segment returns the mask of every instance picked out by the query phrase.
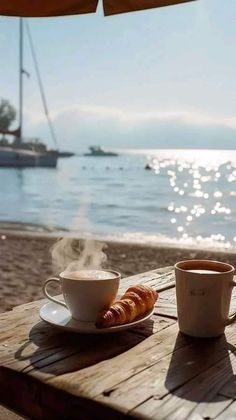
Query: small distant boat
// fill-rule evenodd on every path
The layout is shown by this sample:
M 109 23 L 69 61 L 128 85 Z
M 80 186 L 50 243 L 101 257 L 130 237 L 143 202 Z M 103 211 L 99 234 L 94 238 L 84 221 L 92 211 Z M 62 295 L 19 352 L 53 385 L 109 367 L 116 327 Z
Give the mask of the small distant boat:
M 90 152 L 89 153 L 85 153 L 84 156 L 97 156 L 101 157 L 108 156 L 114 156 L 112 157 L 118 156 L 118 154 L 114 152 L 104 150 L 101 146 L 90 146 L 89 148 Z

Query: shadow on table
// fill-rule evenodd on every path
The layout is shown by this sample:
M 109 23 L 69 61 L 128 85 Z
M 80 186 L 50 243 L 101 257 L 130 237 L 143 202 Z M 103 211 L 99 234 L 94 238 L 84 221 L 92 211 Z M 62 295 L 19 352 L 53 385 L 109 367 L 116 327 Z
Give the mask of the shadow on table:
M 49 373 L 53 375 L 57 375 L 82 369 L 118 355 L 132 348 L 144 340 L 153 333 L 153 321 L 149 319 L 140 325 L 140 330 L 138 327 L 126 331 L 106 334 L 81 334 L 62 331 L 52 327 L 41 321 L 33 327 L 29 334 L 29 340 L 16 351 L 15 356 L 17 360 L 25 362 L 25 366 L 22 372 L 28 372 L 34 369 Z M 35 351 L 35 344 L 37 348 Z
M 236 396 L 236 376 L 233 372 L 233 366 L 235 355 L 236 347 L 229 343 L 224 335 L 218 338 L 205 339 L 194 338 L 185 336 L 179 333 L 177 337 L 165 382 L 166 387 L 170 393 L 187 400 L 198 402 L 211 402 L 217 394 L 217 401 L 224 400 L 227 398 L 232 398 Z M 180 348 L 179 343 L 186 339 L 186 345 Z

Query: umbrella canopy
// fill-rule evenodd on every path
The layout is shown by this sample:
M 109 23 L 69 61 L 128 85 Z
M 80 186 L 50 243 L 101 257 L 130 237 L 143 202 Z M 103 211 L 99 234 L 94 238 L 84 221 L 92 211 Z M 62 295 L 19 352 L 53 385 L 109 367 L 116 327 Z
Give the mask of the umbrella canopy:
M 38 17 L 57 16 L 79 14 L 92 13 L 96 12 L 97 6 L 99 0 L 46 0 L 0 0 L 0 15 L 30 17 Z M 134 11 L 177 4 L 195 0 L 103 0 L 104 15 L 109 15 Z

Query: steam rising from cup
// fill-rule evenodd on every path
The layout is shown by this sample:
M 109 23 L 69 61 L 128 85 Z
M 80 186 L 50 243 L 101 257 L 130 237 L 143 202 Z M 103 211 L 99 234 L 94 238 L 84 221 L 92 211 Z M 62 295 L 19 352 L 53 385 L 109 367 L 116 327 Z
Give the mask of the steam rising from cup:
M 76 219 L 72 220 L 71 231 L 77 231 L 75 235 L 86 239 L 74 239 L 70 237 L 64 237 L 59 239 L 51 248 L 52 263 L 55 274 L 64 271 L 70 272 L 74 271 L 78 271 L 82 269 L 101 269 L 103 265 L 106 261 L 107 257 L 104 251 L 106 244 L 102 242 L 97 241 L 85 237 L 87 236 L 82 229 L 85 229 L 88 233 L 89 229 L 88 210 L 90 199 L 88 191 L 83 191 L 80 197 L 80 208 L 78 213 Z
M 62 271 L 70 272 L 79 270 L 84 269 L 100 269 L 107 259 L 106 253 L 102 250 L 107 247 L 105 243 L 100 242 L 89 239 L 79 240 L 71 238 L 61 238 L 53 245 L 51 249 L 52 261 L 54 271 L 58 273 Z

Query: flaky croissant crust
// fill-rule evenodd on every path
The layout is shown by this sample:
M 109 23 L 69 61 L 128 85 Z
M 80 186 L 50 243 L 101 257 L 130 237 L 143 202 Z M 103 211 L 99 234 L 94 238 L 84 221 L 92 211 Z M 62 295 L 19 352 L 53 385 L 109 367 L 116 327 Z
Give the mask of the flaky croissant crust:
M 104 328 L 118 325 L 122 325 L 131 322 L 140 316 L 144 315 L 147 312 L 152 309 L 158 297 L 158 293 L 152 288 L 148 286 L 142 285 L 136 285 L 128 288 L 124 295 L 120 299 L 116 301 L 107 309 L 98 314 L 95 324 L 97 328 Z

